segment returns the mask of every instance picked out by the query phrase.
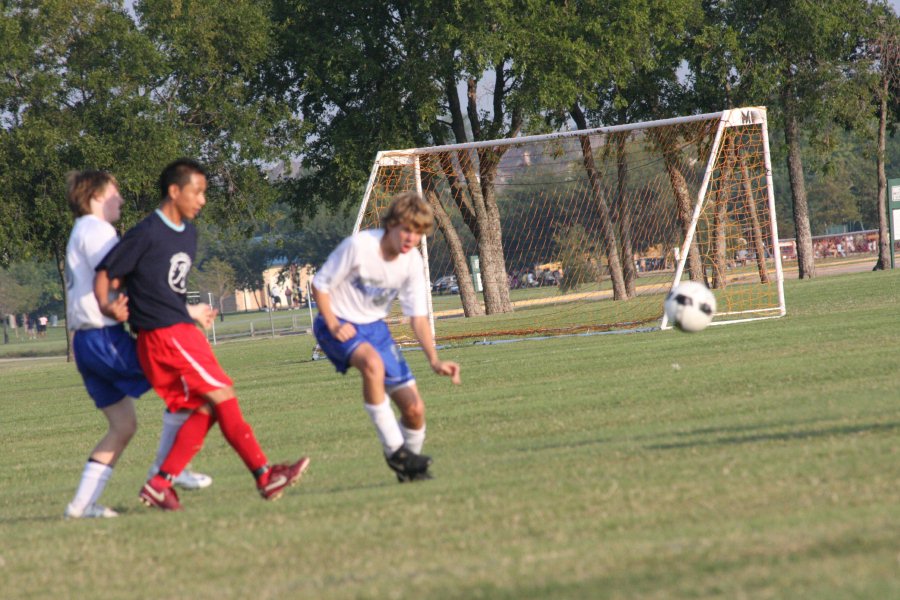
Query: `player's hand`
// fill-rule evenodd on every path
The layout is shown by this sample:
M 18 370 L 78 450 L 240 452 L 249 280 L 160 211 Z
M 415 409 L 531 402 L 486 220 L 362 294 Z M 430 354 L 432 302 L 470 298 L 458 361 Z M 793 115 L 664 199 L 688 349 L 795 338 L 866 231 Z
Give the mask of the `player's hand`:
M 460 367 L 458 363 L 450 361 L 438 361 L 432 365 L 432 368 L 435 373 L 439 375 L 451 377 L 452 384 L 458 385 L 461 384 Z
M 128 299 L 127 295 L 121 294 L 112 301 L 105 305 L 105 310 L 100 311 L 119 322 L 123 322 L 127 321 L 129 314 L 129 310 L 127 305 Z
M 199 304 L 195 305 L 188 305 L 188 311 L 192 319 L 198 322 L 204 329 L 208 329 L 212 327 L 214 320 L 218 313 L 218 311 L 207 304 Z
M 337 326 L 333 327 L 329 327 L 329 331 L 334 338 L 341 342 L 345 342 L 353 338 L 356 334 L 356 329 L 350 322 L 338 322 Z

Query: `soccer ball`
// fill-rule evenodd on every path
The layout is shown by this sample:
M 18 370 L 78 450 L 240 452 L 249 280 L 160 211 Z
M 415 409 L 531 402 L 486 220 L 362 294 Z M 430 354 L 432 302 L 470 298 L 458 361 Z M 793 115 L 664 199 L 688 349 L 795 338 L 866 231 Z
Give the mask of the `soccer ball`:
M 669 321 L 680 330 L 687 332 L 697 332 L 706 328 L 712 320 L 716 310 L 716 299 L 712 292 L 703 284 L 692 281 L 686 281 L 673 288 L 668 294 L 664 303 L 664 310 Z

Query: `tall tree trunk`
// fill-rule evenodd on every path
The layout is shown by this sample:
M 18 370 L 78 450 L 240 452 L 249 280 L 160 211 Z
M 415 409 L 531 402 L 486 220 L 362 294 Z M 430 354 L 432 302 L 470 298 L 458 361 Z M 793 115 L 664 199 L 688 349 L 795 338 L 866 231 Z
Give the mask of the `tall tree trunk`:
M 616 136 L 617 185 L 613 211 L 613 217 L 619 228 L 619 236 L 622 248 L 622 256 L 623 274 L 627 297 L 634 297 L 636 293 L 636 284 L 637 272 L 634 260 L 634 249 L 631 222 L 631 216 L 629 208 L 626 203 L 626 197 L 628 170 L 626 147 L 628 136 L 627 132 Z
M 591 188 L 594 201 L 599 213 L 603 250 L 606 257 L 613 290 L 613 300 L 627 300 L 628 296 L 623 275 L 616 237 L 611 214 L 596 165 L 589 136 L 579 136 L 584 165 Z M 576 105 L 569 111 L 579 129 L 587 129 L 586 119 L 580 107 Z
M 54 253 L 55 262 L 63 293 L 63 306 L 68 306 L 68 290 L 65 277 L 65 254 L 56 247 Z M 75 359 L 72 347 L 72 335 L 66 322 L 65 332 L 66 340 L 66 352 L 67 362 L 71 362 Z
M 882 75 L 881 96 L 879 110 L 879 126 L 877 158 L 876 156 L 878 184 L 877 201 L 878 223 L 878 257 L 873 270 L 882 270 L 890 268 L 892 247 L 893 242 L 890 238 L 887 210 L 887 180 L 885 170 L 886 127 L 888 112 L 888 76 Z
M 655 128 L 648 132 L 653 145 L 657 151 L 662 153 L 665 166 L 672 188 L 676 203 L 676 221 L 681 228 L 682 240 L 687 238 L 693 214 L 693 203 L 687 183 L 679 165 L 679 151 L 672 140 L 663 137 L 659 129 Z M 706 282 L 706 278 L 698 243 L 695 235 L 690 244 L 686 264 L 686 270 L 691 281 Z
M 713 227 L 711 244 L 712 270 L 712 278 L 711 287 L 715 289 L 722 289 L 726 287 L 727 283 L 726 271 L 727 255 L 726 231 L 727 225 L 727 210 L 728 196 L 724 189 L 724 185 L 717 190 L 713 208 Z M 723 183 L 728 180 L 724 178 Z
M 477 155 L 480 159 L 486 156 L 485 152 L 465 151 L 459 150 L 457 156 L 467 192 L 469 206 L 476 222 L 466 221 L 477 241 L 484 292 L 484 306 L 487 314 L 512 312 L 513 308 L 509 296 L 509 288 L 506 273 L 499 213 L 494 197 L 493 180 L 497 165 L 490 166 L 482 165 L 480 160 L 477 170 L 474 163 Z M 457 95 L 455 79 L 447 77 L 445 81 L 445 91 L 451 115 L 451 125 L 457 143 L 465 143 L 467 139 L 461 105 Z M 476 107 L 475 81 L 470 79 L 468 86 L 470 124 L 475 140 L 479 139 L 480 129 Z M 495 111 L 498 101 L 497 94 L 503 95 L 502 85 L 498 76 L 498 87 L 495 91 Z M 502 118 L 502 114 L 495 114 L 495 118 Z M 458 205 L 462 199 L 454 198 Z M 514 116 L 512 120 L 517 123 L 518 118 Z M 487 152 L 496 152 L 493 148 Z
M 499 214 L 492 197 L 486 201 L 483 190 L 493 191 L 492 181 L 484 188 L 473 163 L 474 150 L 458 152 L 458 156 L 471 203 L 477 222 L 477 229 L 472 233 L 476 236 L 482 276 L 484 304 L 486 314 L 492 314 L 512 312 L 512 305 L 509 298 L 509 289 L 506 274 Z
M 727 285 L 727 208 L 729 200 L 730 184 L 735 164 L 733 142 L 726 138 L 723 143 L 723 163 L 720 169 L 721 173 L 720 181 L 716 194 L 713 207 L 713 224 L 711 246 L 709 254 L 712 258 L 713 275 L 712 280 L 712 287 L 716 289 L 724 289 Z
M 785 139 L 787 147 L 787 164 L 793 203 L 793 214 L 796 236 L 799 275 L 800 279 L 811 278 L 815 276 L 814 256 L 809 216 L 808 202 L 805 187 L 801 153 L 799 125 L 796 115 L 790 106 L 790 102 L 786 102 L 785 133 Z
M 749 245 L 755 252 L 757 267 L 761 283 L 765 284 L 769 282 L 769 279 L 765 257 L 766 251 L 765 245 L 753 190 L 748 167 L 743 153 L 739 153 L 738 158 L 740 162 L 744 202 L 751 221 L 751 226 L 748 233 L 749 237 Z
M 693 213 L 692 203 L 686 180 L 676 164 L 675 158 L 666 151 L 664 161 L 676 201 L 676 218 L 682 230 L 682 239 L 686 239 L 688 234 Z M 698 244 L 695 236 L 692 240 L 689 248 L 687 260 L 687 270 L 691 281 L 705 282 L 705 276 Z
M 462 301 L 465 317 L 484 315 L 484 310 L 478 299 L 466 258 L 463 245 L 449 215 L 440 201 L 436 188 L 435 176 L 430 172 L 423 172 L 423 186 L 426 198 L 434 211 L 436 224 L 442 233 L 450 251 L 451 262 L 456 275 Z
M 501 154 L 496 155 L 489 149 L 493 156 L 489 160 L 483 151 L 480 158 L 482 195 L 485 211 L 484 225 L 479 228 L 481 233 L 479 244 L 482 275 L 483 283 L 490 279 L 493 283 L 490 292 L 490 301 L 492 308 L 488 309 L 488 286 L 485 282 L 485 308 L 488 314 L 512 312 L 513 308 L 509 294 L 508 274 L 506 270 L 501 224 L 494 183 Z

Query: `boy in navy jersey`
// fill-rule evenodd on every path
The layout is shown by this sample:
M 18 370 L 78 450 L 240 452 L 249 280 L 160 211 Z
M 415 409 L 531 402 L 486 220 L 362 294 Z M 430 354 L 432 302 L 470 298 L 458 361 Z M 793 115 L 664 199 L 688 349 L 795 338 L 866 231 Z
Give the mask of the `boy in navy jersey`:
M 171 411 L 188 410 L 192 412 L 176 436 L 171 450 L 158 471 L 142 488 L 138 498 L 147 505 L 166 510 L 180 510 L 181 506 L 171 483 L 199 450 L 209 429 L 218 421 L 223 435 L 255 477 L 259 492 L 265 500 L 276 500 L 287 487 L 297 482 L 310 463 L 306 456 L 295 463 L 270 466 L 250 426 L 244 419 L 230 379 L 220 367 L 204 335 L 195 325 L 195 321 L 208 328 L 218 312 L 207 305 L 187 305 L 187 278 L 196 252 L 197 234 L 192 222 L 206 202 L 207 177 L 200 164 L 190 159 L 180 159 L 167 166 L 160 176 L 159 184 L 162 201 L 158 209 L 127 232 L 120 243 L 98 264 L 94 290 L 103 314 L 117 318 L 108 292 L 124 286 L 128 292 L 127 317 L 133 331 L 137 331 L 137 348 L 139 361 L 149 381 Z
M 90 396 L 109 421 L 109 430 L 94 449 L 85 465 L 76 494 L 65 510 L 66 518 L 115 517 L 119 513 L 98 503 L 118 460 L 136 430 L 135 400 L 150 388 L 139 364 L 134 341 L 120 322 L 101 314 L 93 289 L 95 267 L 119 239 L 112 224 L 118 220 L 123 201 L 115 178 L 107 172 L 88 170 L 67 175 L 67 199 L 76 219 L 66 250 L 67 327 L 71 331 L 76 364 Z M 188 414 L 181 412 L 165 412 L 156 461 L 161 462 L 169 452 L 174 438 Z M 185 469 L 174 483 L 194 490 L 212 483 L 210 476 Z M 127 309 L 124 296 L 112 304 L 112 310 Z

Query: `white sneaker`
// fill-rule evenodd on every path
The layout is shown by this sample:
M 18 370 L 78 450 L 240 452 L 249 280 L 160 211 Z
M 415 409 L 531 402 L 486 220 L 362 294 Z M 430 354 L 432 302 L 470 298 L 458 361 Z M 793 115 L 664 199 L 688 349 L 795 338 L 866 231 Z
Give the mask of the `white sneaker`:
M 208 487 L 212 484 L 212 478 L 208 475 L 185 468 L 181 474 L 173 479 L 173 484 L 183 489 L 192 490 L 202 489 Z
M 73 508 L 72 504 L 69 504 L 66 509 L 64 516 L 68 519 L 91 518 L 111 518 L 118 517 L 119 513 L 112 509 L 96 503 L 86 507 L 83 511 L 79 511 Z

